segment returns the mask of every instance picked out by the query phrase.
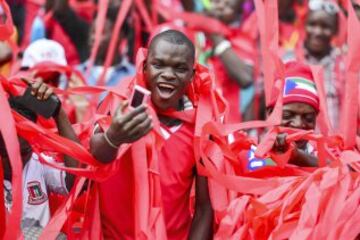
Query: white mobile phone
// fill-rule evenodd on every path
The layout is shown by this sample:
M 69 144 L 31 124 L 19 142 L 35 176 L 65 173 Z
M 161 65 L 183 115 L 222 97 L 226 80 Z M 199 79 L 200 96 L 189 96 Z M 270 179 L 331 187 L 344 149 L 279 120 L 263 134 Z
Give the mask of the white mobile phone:
M 135 108 L 139 106 L 145 102 L 148 101 L 149 97 L 150 97 L 151 93 L 150 91 L 138 85 L 135 85 L 131 98 L 130 105 L 131 108 Z

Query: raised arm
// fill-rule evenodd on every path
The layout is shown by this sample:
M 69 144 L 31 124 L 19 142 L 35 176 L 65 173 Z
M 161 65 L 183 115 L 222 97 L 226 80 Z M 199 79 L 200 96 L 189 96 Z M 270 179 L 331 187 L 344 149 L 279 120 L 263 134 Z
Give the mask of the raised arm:
M 241 88 L 246 88 L 253 84 L 253 67 L 245 63 L 237 54 L 232 47 L 230 42 L 220 35 L 216 34 L 210 34 L 210 38 L 213 44 L 215 51 L 218 55 L 224 66 L 226 71 L 232 79 L 234 79 Z
M 96 132 L 91 138 L 90 147 L 91 152 L 95 158 L 101 162 L 106 163 L 112 162 L 116 157 L 119 147 L 123 144 L 128 143 L 132 143 L 149 133 L 152 128 L 152 122 L 151 117 L 147 114 L 146 110 L 146 106 L 142 105 L 125 113 L 127 107 L 127 103 L 120 105 L 112 119 L 112 122 L 108 130 L 104 132 L 99 129 Z
M 61 107 L 59 113 L 53 117 L 56 123 L 58 129 L 59 135 L 75 142 L 79 142 L 76 134 L 69 120 L 67 115 Z M 46 84 L 40 79 L 38 79 L 33 83 L 27 81 L 30 85 L 32 89 L 32 95 L 36 97 L 37 99 L 46 101 L 53 93 L 53 89 Z M 78 162 L 73 158 L 69 156 L 65 155 L 64 158 L 64 163 L 66 167 L 78 167 Z M 72 188 L 75 178 L 73 174 L 66 173 L 65 182 L 66 180 L 66 186 L 69 191 Z

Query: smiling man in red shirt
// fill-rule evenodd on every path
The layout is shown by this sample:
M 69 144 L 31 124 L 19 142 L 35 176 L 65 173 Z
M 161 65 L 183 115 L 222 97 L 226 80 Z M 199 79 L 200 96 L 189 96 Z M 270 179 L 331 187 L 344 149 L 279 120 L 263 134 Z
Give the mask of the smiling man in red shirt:
M 196 160 L 194 154 L 194 124 L 188 123 L 175 118 L 160 114 L 169 110 L 184 111 L 197 108 L 186 94 L 196 74 L 194 69 L 195 47 L 184 34 L 170 29 L 154 37 L 149 46 L 149 51 L 143 66 L 143 72 L 146 86 L 151 93 L 151 104 L 160 123 L 160 131 L 164 140 L 163 145 L 157 153 L 158 161 L 158 175 L 160 179 L 162 208 L 166 230 L 167 239 L 210 239 L 212 235 L 213 212 L 209 196 L 207 178 L 199 175 L 196 170 Z M 133 169 L 133 151 L 127 151 L 123 157 L 117 160 L 120 164 L 119 170 L 115 176 L 100 184 L 100 203 L 101 219 L 105 238 L 118 239 L 135 239 L 139 238 L 134 229 L 134 213 L 140 209 L 132 207 L 135 197 L 133 186 L 139 176 L 132 175 Z M 104 163 L 113 162 L 117 157 L 118 151 L 124 144 L 132 144 L 145 137 L 153 128 L 154 120 L 149 115 L 150 107 L 142 105 L 134 109 L 126 109 L 128 104 L 123 104 L 114 115 L 110 127 L 105 131 L 98 130 L 91 140 L 91 151 L 98 160 Z M 195 179 L 195 212 L 193 218 L 190 213 L 190 191 Z

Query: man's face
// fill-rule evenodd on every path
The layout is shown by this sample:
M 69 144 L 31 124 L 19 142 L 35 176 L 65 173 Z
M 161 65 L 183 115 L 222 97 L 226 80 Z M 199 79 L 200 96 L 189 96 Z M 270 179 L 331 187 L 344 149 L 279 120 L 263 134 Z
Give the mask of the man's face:
M 194 59 L 192 53 L 188 46 L 171 43 L 160 39 L 153 43 L 149 51 L 147 59 L 144 68 L 144 73 L 149 89 L 151 92 L 151 98 L 154 105 L 160 110 L 166 110 L 170 108 L 176 109 L 179 107 L 179 103 L 192 79 L 194 70 L 193 71 Z
M 281 126 L 305 130 L 314 130 L 316 126 L 316 121 L 317 113 L 315 109 L 311 106 L 307 104 L 303 103 L 290 103 L 283 106 L 283 110 L 282 117 Z M 300 140 L 296 142 L 297 146 L 302 149 L 306 147 L 307 141 L 305 140 Z
M 241 7 L 242 0 L 212 0 L 211 3 L 211 7 L 210 11 L 211 15 L 218 19 L 227 24 L 229 24 L 237 20 L 241 14 L 240 9 L 241 11 Z
M 330 49 L 331 43 L 332 38 L 336 35 L 337 30 L 337 26 L 336 15 L 329 14 L 322 10 L 318 11 L 311 11 L 308 16 L 306 26 L 306 30 L 307 36 L 305 42 L 307 49 L 311 52 L 315 53 L 320 54 L 324 53 Z

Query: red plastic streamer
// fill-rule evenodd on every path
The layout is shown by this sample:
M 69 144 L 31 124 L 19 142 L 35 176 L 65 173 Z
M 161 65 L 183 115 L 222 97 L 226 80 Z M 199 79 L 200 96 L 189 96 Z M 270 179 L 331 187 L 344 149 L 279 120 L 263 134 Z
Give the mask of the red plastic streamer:
M 86 71 L 85 76 L 88 77 L 92 68 L 98 52 L 100 46 L 101 38 L 101 37 L 103 33 L 106 20 L 106 16 L 108 8 L 109 2 L 109 0 L 100 0 L 98 3 L 98 14 L 96 20 L 95 27 L 96 25 L 95 32 L 95 39 L 93 47 L 92 47 L 88 65 L 87 73 Z
M 117 48 L 117 42 L 120 34 L 121 28 L 126 18 L 126 17 L 130 10 L 133 2 L 133 0 L 124 0 L 119 11 L 115 25 L 113 31 L 112 37 L 109 46 L 107 54 L 104 65 L 104 69 L 100 77 L 97 82 L 97 85 L 100 86 L 104 85 L 105 81 L 105 78 L 108 67 L 111 66 L 114 56 L 115 51 Z
M 22 214 L 22 163 L 18 139 L 14 121 L 11 114 L 11 110 L 9 104 L 7 100 L 7 96 L 2 86 L 0 86 L 0 103 L 2 107 L 2 116 L 0 122 L 0 130 L 5 143 L 6 148 L 9 158 L 11 166 L 12 172 L 12 186 L 13 206 L 9 215 L 6 227 L 5 235 L 5 239 L 15 239 L 19 238 L 22 234 L 20 230 L 20 226 Z M 0 181 L 4 181 L 1 178 Z
M 356 16 L 355 12 L 352 5 L 352 1 L 348 0 L 348 9 L 349 13 L 348 22 L 348 36 L 347 40 L 348 46 L 348 51 L 346 67 L 347 72 L 346 73 L 345 96 L 344 105 L 341 122 L 341 132 L 345 140 L 345 148 L 353 148 L 356 144 L 357 124 L 358 111 L 358 107 L 354 107 L 354 104 L 358 102 L 359 86 L 360 58 L 360 32 L 356 30 L 360 28 L 360 23 Z
M 5 0 L 1 0 L 0 3 L 1 7 L 3 10 L 5 14 L 5 22 L 2 24 L 0 24 L 0 39 L 1 41 L 8 40 L 12 35 L 14 31 L 13 21 L 9 7 Z

